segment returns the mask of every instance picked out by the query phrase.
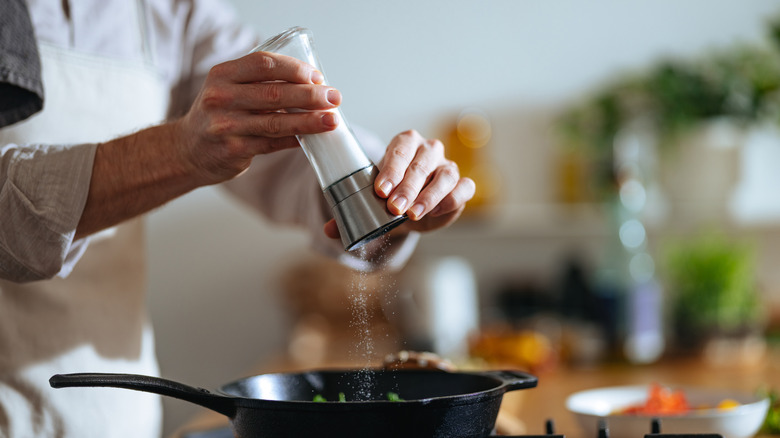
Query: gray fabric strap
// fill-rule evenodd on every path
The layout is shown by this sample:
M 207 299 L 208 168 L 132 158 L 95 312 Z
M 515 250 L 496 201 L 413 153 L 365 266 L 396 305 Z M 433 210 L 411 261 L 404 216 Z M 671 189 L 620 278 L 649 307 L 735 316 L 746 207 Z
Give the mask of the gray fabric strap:
M 0 8 L 0 128 L 23 120 L 41 110 L 43 106 L 43 86 L 41 78 L 41 64 L 29 11 L 25 0 L 5 0 Z

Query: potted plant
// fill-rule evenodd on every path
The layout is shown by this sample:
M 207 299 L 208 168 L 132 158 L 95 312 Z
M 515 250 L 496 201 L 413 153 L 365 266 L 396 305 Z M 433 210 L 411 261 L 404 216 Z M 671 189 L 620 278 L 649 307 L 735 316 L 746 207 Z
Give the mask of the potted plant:
M 587 152 L 595 169 L 592 179 L 597 196 L 608 195 L 615 190 L 614 142 L 619 133 L 638 121 L 652 128 L 660 154 L 680 148 L 688 141 L 685 136 L 713 121 L 725 120 L 737 127 L 749 127 L 767 123 L 780 123 L 780 15 L 768 23 L 768 45 L 735 45 L 696 58 L 682 59 L 666 59 L 645 70 L 635 73 L 624 73 L 584 100 L 568 108 L 558 120 L 558 129 L 564 144 L 571 148 Z
M 697 351 L 713 354 L 721 354 L 711 348 L 729 345 L 741 348 L 761 335 L 765 318 L 755 277 L 753 247 L 741 241 L 732 241 L 721 235 L 712 233 L 678 241 L 668 247 L 663 274 L 670 300 L 670 314 L 676 344 L 682 351 Z M 752 358 L 742 357 L 747 360 Z

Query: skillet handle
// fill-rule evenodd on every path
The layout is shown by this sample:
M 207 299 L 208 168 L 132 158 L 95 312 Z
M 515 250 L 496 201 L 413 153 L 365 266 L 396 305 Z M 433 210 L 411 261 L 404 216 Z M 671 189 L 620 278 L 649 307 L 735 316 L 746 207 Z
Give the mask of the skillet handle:
M 194 387 L 166 379 L 142 375 L 128 374 L 93 373 L 75 373 L 73 374 L 56 374 L 50 378 L 49 382 L 52 388 L 79 387 L 109 387 L 129 389 L 173 397 L 193 403 L 220 413 L 231 418 L 236 414 L 235 398 L 215 394 L 205 389 Z
M 535 376 L 521 371 L 513 370 L 495 370 L 493 371 L 486 371 L 484 374 L 501 380 L 505 386 L 507 391 L 511 391 L 520 389 L 524 389 L 536 387 L 539 379 Z

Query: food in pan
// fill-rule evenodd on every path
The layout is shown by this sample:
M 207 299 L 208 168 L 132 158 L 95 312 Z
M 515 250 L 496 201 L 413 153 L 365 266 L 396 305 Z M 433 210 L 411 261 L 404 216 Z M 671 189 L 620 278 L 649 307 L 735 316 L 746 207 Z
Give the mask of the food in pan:
M 404 401 L 398 394 L 394 392 L 388 391 L 386 395 L 387 400 L 395 402 Z M 326 402 L 328 401 L 325 397 L 320 394 L 316 394 L 313 398 L 313 402 Z M 346 402 L 346 397 L 343 392 L 339 392 L 338 397 L 338 402 Z

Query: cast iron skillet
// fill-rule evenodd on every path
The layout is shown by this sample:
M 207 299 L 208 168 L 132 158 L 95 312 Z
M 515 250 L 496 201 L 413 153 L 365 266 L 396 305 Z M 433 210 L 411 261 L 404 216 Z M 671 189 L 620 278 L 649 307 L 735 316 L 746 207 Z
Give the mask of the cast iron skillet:
M 117 374 L 75 374 L 55 375 L 49 380 L 53 388 L 74 387 L 113 387 L 130 389 L 170 396 L 194 403 L 228 416 L 237 438 L 271 437 L 275 438 L 288 437 L 486 437 L 492 432 L 503 395 L 507 391 L 536 387 L 537 377 L 519 371 L 447 372 L 415 370 L 321 370 L 301 373 L 264 374 L 243 379 L 222 386 L 216 393 L 160 378 L 139 375 Z M 388 401 L 387 392 L 396 393 L 404 401 Z M 316 394 L 333 401 L 314 402 Z M 362 397 L 368 387 L 372 398 Z M 339 402 L 339 393 L 343 393 L 347 401 Z

